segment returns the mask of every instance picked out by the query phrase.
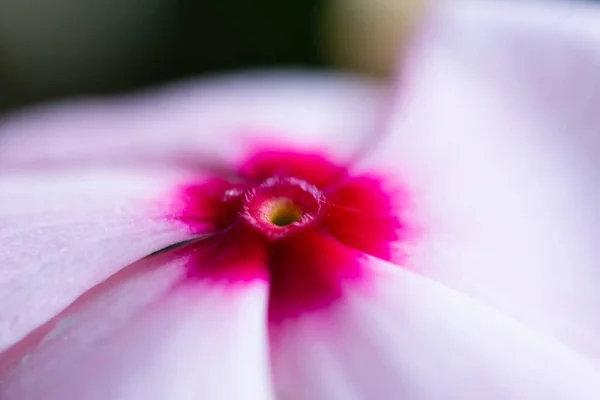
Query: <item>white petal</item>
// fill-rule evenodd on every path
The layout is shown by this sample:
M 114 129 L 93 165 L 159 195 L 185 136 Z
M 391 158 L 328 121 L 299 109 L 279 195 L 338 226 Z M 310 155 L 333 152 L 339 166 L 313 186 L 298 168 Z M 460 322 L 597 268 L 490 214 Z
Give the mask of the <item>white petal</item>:
M 462 399 L 518 400 L 541 399 L 597 399 L 600 395 L 600 372 L 586 360 L 553 338 L 540 335 L 520 323 L 473 299 L 407 270 L 370 258 L 367 267 L 377 274 L 370 287 L 347 287 L 346 297 L 331 309 L 290 322 L 274 331 L 273 364 L 276 385 L 284 399 L 329 400 L 392 399 L 429 400 Z
M 377 83 L 354 76 L 293 72 L 264 72 L 222 77 L 199 82 L 186 82 L 153 91 L 126 97 L 101 100 L 77 100 L 66 104 L 46 107 L 36 111 L 28 111 L 6 118 L 0 126 L 0 166 L 21 167 L 25 165 L 42 167 L 70 164 L 76 165 L 128 163 L 178 163 L 192 167 L 221 162 L 228 166 L 228 162 L 246 156 L 252 148 L 263 145 L 300 147 L 323 151 L 345 159 L 369 138 L 382 98 L 381 89 Z
M 600 23 L 600 9 L 591 5 L 544 3 L 489 2 L 451 2 L 435 14 L 405 71 L 388 137 L 366 163 L 397 176 L 402 184 L 407 184 L 414 198 L 414 208 L 410 210 L 422 235 L 413 249 L 412 267 L 462 292 L 468 293 L 547 334 L 554 335 L 600 364 L 600 254 L 598 244 L 600 233 L 600 114 L 592 110 L 600 91 Z
M 0 398 L 9 400 L 62 399 L 100 400 L 175 399 L 248 399 L 267 400 L 272 398 L 267 354 L 266 315 L 267 288 L 265 282 L 220 286 L 216 284 L 190 279 L 187 274 L 186 257 L 177 257 L 164 253 L 129 267 L 89 292 L 60 315 L 5 354 L 0 365 Z
M 181 177 L 155 173 L 148 171 L 144 174 L 115 170 L 97 171 L 79 171 L 64 172 L 6 173 L 0 174 L 0 308 L 0 350 L 4 349 L 56 314 L 85 291 L 127 265 L 153 252 L 193 236 L 188 228 L 172 218 L 176 203 L 173 193 Z

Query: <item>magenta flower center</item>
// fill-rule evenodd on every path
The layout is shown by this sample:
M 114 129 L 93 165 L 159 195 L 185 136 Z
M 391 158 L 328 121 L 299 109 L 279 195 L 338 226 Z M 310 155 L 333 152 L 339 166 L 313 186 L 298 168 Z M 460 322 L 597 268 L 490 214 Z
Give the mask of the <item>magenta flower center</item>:
M 270 239 L 282 238 L 313 223 L 319 218 L 325 204 L 325 196 L 319 189 L 307 182 L 296 178 L 286 177 L 275 177 L 267 179 L 262 185 L 251 188 L 246 192 L 244 204 L 242 210 L 242 215 L 247 222 Z
M 397 243 L 406 237 L 406 227 L 399 218 L 402 199 L 385 192 L 381 178 L 373 176 L 353 176 L 344 168 L 338 166 L 319 155 L 284 152 L 264 152 L 253 157 L 236 170 L 237 178 L 230 180 L 216 178 L 188 186 L 182 191 L 185 207 L 179 219 L 198 231 L 200 239 L 182 250 L 191 253 L 190 279 L 209 279 L 235 283 L 251 282 L 258 279 L 267 281 L 270 289 L 269 306 L 269 320 L 273 323 L 328 306 L 342 295 L 344 283 L 368 281 L 363 265 L 365 257 L 370 256 L 394 262 L 398 261 Z

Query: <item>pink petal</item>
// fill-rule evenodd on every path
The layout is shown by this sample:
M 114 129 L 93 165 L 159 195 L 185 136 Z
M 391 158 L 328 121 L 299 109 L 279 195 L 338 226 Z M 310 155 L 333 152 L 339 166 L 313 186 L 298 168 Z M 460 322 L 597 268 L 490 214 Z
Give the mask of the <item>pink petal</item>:
M 221 286 L 203 281 L 187 279 L 187 257 L 165 253 L 134 264 L 87 293 L 64 312 L 29 336 L 6 353 L 0 364 L 0 398 L 10 400 L 51 399 L 112 400 L 167 399 L 272 399 L 267 354 L 266 317 L 267 286 L 265 282 Z
M 595 399 L 600 397 L 600 372 L 586 360 L 554 339 L 537 333 L 515 320 L 504 316 L 485 304 L 415 273 L 375 259 L 368 259 L 365 265 L 377 275 L 370 288 L 347 287 L 346 298 L 331 309 L 291 322 L 273 334 L 273 369 L 276 386 L 282 398 L 311 400 L 316 399 L 338 400 L 347 399 L 487 399 L 494 400 L 517 399 Z
M 459 291 L 472 295 L 548 335 L 555 336 L 600 363 L 600 255 L 597 241 L 600 236 L 600 134 L 600 114 L 594 111 L 594 98 L 600 95 L 600 10 L 589 5 L 543 3 L 522 5 L 510 2 L 453 2 L 432 17 L 431 24 L 407 69 L 400 89 L 396 115 L 390 123 L 390 134 L 364 166 L 386 169 L 410 186 L 415 208 L 412 212 L 423 232 L 419 245 L 412 249 L 411 267 Z
M 358 77 L 324 74 L 271 72 L 247 74 L 213 79 L 202 82 L 188 82 L 124 98 L 101 100 L 81 100 L 61 105 L 45 107 L 37 111 L 13 115 L 0 126 L 0 166 L 87 164 L 167 162 L 193 166 L 220 163 L 228 164 L 232 157 L 237 158 L 246 155 L 255 147 L 265 143 L 325 150 L 334 156 L 347 157 L 359 147 L 371 132 L 381 99 L 379 84 Z
M 95 171 L 94 170 L 68 172 L 0 173 L 0 290 L 0 351 L 21 338 L 28 332 L 60 311 L 83 292 L 125 266 L 151 253 L 190 237 L 189 228 L 169 218 L 177 205 L 170 202 L 170 192 L 180 178 L 151 171 L 142 174 L 117 170 Z

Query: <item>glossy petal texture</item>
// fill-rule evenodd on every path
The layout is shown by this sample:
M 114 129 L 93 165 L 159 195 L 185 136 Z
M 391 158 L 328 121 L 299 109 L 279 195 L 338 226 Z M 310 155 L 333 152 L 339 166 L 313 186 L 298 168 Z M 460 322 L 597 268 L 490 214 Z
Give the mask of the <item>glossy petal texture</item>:
M 30 335 L 4 355 L 0 367 L 0 398 L 5 399 L 31 400 L 36 399 L 126 400 L 135 399 L 247 399 L 272 400 L 267 354 L 266 315 L 267 288 L 265 282 L 237 285 L 206 285 L 205 281 L 189 279 L 190 252 L 175 251 L 152 257 L 130 266 L 90 291 L 57 317 Z
M 418 271 L 462 292 L 472 295 L 501 311 L 578 350 L 600 366 L 600 276 L 598 242 L 600 235 L 600 188 L 599 139 L 600 115 L 591 109 L 594 96 L 600 95 L 600 24 L 600 10 L 589 5 L 542 3 L 517 4 L 510 2 L 458 2 L 442 8 L 433 17 L 401 79 L 397 112 L 390 124 L 389 136 L 362 166 L 403 172 L 411 187 L 418 210 L 415 214 L 425 234 L 417 247 L 411 249 L 412 266 Z
M 301 147 L 326 152 L 331 156 L 344 161 L 362 145 L 372 131 L 382 99 L 380 87 L 374 82 L 351 76 L 274 72 L 258 73 L 216 78 L 202 82 L 188 82 L 120 99 L 78 101 L 73 103 L 43 108 L 35 114 L 12 115 L 0 127 L 0 167 L 67 165 L 168 163 L 171 168 L 177 165 L 195 169 L 201 167 L 228 166 L 252 152 L 254 147 L 267 143 L 271 145 L 281 143 L 296 149 Z
M 448 288 L 416 273 L 369 257 L 364 262 L 366 268 L 376 277 L 367 285 L 347 284 L 344 300 L 330 309 L 282 325 L 271 333 L 272 343 L 273 370 L 281 398 L 293 400 L 332 399 L 356 400 L 369 399 L 392 400 L 396 399 L 425 400 L 464 399 L 516 400 L 537 399 L 559 400 L 568 399 L 596 399 L 600 393 L 600 374 L 589 362 L 578 354 L 473 298 Z
M 0 351 L 60 311 L 82 293 L 127 265 L 161 248 L 191 237 L 190 229 L 172 218 L 177 205 L 169 203 L 170 193 L 182 177 L 117 170 L 65 172 L 0 173 L 0 290 Z

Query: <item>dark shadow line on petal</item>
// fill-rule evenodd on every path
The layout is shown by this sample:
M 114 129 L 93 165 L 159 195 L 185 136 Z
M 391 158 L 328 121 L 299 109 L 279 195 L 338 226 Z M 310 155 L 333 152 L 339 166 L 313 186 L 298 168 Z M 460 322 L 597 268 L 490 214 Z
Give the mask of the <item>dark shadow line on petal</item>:
M 196 242 L 201 241 L 214 235 L 212 234 L 208 234 L 202 236 L 187 240 L 170 245 L 151 253 L 146 256 L 142 258 L 142 260 L 160 255 L 169 251 L 179 249 L 189 244 Z

